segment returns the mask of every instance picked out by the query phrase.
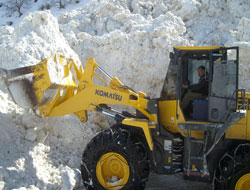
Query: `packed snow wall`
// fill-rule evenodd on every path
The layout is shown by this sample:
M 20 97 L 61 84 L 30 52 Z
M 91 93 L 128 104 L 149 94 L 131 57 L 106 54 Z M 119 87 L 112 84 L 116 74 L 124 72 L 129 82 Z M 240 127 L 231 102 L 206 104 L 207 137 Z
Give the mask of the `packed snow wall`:
M 89 4 L 56 17 L 49 11 L 32 13 L 24 18 L 22 22 L 15 28 L 8 26 L 0 28 L 0 67 L 8 69 L 34 64 L 56 52 L 62 53 L 67 56 L 81 61 L 84 68 L 87 57 L 94 57 L 98 64 L 114 76 L 116 76 L 124 83 L 137 91 L 143 91 L 152 97 L 158 97 L 166 74 L 169 60 L 168 55 L 174 46 L 201 45 L 235 45 L 240 46 L 240 57 L 241 71 L 240 85 L 250 90 L 248 75 L 250 69 L 248 57 L 250 49 L 250 13 L 244 9 L 250 6 L 249 1 L 189 0 L 156 0 L 152 1 L 142 0 L 92 0 Z M 56 118 L 40 118 L 31 111 L 19 107 L 13 103 L 2 81 L 0 83 L 0 189 L 65 189 L 81 188 L 79 167 L 82 153 L 89 140 L 100 130 L 111 125 L 112 121 L 97 113 L 90 113 L 88 122 L 83 124 L 72 115 Z

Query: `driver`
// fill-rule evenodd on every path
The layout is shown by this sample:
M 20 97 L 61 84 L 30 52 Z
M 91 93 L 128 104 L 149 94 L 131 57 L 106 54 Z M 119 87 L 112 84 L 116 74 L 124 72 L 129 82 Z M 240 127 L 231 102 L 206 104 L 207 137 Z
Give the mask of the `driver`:
M 198 70 L 198 75 L 200 78 L 198 83 L 197 84 L 189 85 L 183 84 L 182 87 L 183 89 L 187 89 L 191 91 L 184 96 L 182 103 L 182 107 L 183 111 L 187 111 L 186 110 L 191 101 L 195 100 L 196 99 L 203 99 L 207 97 L 208 95 L 208 75 L 204 66 L 199 66 L 197 72 Z

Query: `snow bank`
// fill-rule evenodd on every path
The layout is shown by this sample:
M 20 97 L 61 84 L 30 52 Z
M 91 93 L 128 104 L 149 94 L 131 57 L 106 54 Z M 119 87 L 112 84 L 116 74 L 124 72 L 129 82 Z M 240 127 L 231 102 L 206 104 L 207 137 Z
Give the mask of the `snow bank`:
M 23 66 L 32 65 L 36 64 L 43 59 L 48 57 L 52 54 L 57 52 L 73 58 L 78 61 L 77 55 L 72 51 L 67 42 L 64 38 L 62 34 L 59 30 L 59 26 L 56 18 L 51 15 L 49 11 L 46 12 L 38 12 L 31 14 L 24 18 L 23 22 L 18 25 L 15 30 L 11 27 L 7 26 L 1 28 L 0 47 L 0 67 L 3 67 L 7 69 L 15 68 Z
M 69 116 L 61 118 L 43 119 L 38 117 L 31 111 L 20 108 L 12 102 L 3 82 L 4 81 L 0 81 L 0 106 L 1 110 L 0 129 L 1 138 L 0 147 L 0 185 L 6 189 L 56 189 L 60 188 L 65 189 L 72 189 L 80 183 L 79 172 L 80 160 L 83 148 L 98 129 L 92 125 L 88 128 L 82 124 L 73 116 Z M 0 40 L 0 67 L 10 69 L 38 63 L 41 60 L 57 52 L 61 53 L 68 57 L 72 57 L 74 60 L 79 61 L 78 56 L 70 47 L 59 30 L 59 26 L 56 18 L 52 16 L 50 12 L 36 12 L 27 16 L 17 28 L 7 27 L 2 27 L 0 30 L 1 35 Z M 63 179 L 70 179 L 68 182 Z
M 230 39 L 227 43 L 228 46 L 239 46 L 240 53 L 239 57 L 240 61 L 240 74 L 239 72 L 240 78 L 240 88 L 246 88 L 246 89 L 249 93 L 250 89 L 249 81 L 250 65 L 249 55 L 250 51 L 250 19 L 243 17 L 240 21 L 236 29 L 229 32 L 231 32 Z
M 247 0 L 240 1 L 230 0 L 223 1 L 219 0 L 177 0 L 173 1 L 169 0 L 164 0 L 163 3 L 168 6 L 169 10 L 176 15 L 181 17 L 184 22 L 187 29 L 187 36 L 191 39 L 193 39 L 195 44 L 200 45 L 224 45 L 228 41 L 230 37 L 230 32 L 228 31 L 235 29 L 239 22 L 242 17 L 250 18 L 250 13 L 246 10 L 250 7 L 250 2 Z
M 48 57 L 54 53 L 59 52 L 76 60 L 80 59 L 84 67 L 87 57 L 94 57 L 99 65 L 113 75 L 118 77 L 122 82 L 138 91 L 143 91 L 152 97 L 158 97 L 166 74 L 169 60 L 168 55 L 174 45 L 182 46 L 195 44 L 202 45 L 240 45 L 241 79 L 241 86 L 250 90 L 250 86 L 244 81 L 249 78 L 247 74 L 250 69 L 248 60 L 250 35 L 250 12 L 244 9 L 249 6 L 249 1 L 236 2 L 232 0 L 222 1 L 216 0 L 212 1 L 208 0 L 154 0 L 150 1 L 144 0 L 92 0 L 87 6 L 67 12 L 56 18 L 49 12 L 35 12 L 27 16 L 16 28 L 5 26 L 0 28 L 0 66 L 9 69 L 38 63 L 42 59 Z M 56 118 L 39 118 L 32 111 L 20 108 L 12 102 L 2 81 L 0 81 L 0 189 L 73 189 L 82 188 L 80 181 L 79 170 L 81 155 L 86 145 L 95 134 L 103 128 L 111 125 L 112 121 L 97 113 L 90 114 L 88 123 L 83 124 L 72 115 Z
M 61 15 L 58 19 L 60 27 L 69 43 L 76 53 L 77 53 L 84 64 L 86 59 L 91 56 L 95 58 L 100 65 L 110 73 L 116 76 L 127 85 L 139 92 L 139 90 L 146 92 L 150 97 L 159 97 L 160 92 L 167 69 L 169 59 L 168 58 L 169 51 L 171 51 L 173 46 L 178 45 L 190 45 L 189 41 L 182 36 L 186 30 L 184 24 L 180 18 L 175 16 L 170 11 L 155 18 L 151 16 L 156 14 L 150 12 L 150 4 L 142 1 L 132 1 L 130 4 L 123 1 L 92 1 L 83 9 Z M 143 3 L 144 10 L 139 6 Z

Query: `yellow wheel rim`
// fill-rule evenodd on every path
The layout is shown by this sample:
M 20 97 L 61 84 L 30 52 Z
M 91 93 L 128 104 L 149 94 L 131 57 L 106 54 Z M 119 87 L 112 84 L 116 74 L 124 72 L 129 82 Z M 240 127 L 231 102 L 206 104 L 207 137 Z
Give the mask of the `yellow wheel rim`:
M 111 152 L 105 154 L 101 157 L 97 163 L 96 170 L 96 175 L 99 182 L 105 189 L 114 190 L 121 189 L 128 182 L 129 176 L 129 166 L 125 158 L 121 155 L 117 153 Z
M 235 188 L 235 190 L 248 190 L 250 187 L 250 173 L 248 173 L 244 175 L 237 181 Z

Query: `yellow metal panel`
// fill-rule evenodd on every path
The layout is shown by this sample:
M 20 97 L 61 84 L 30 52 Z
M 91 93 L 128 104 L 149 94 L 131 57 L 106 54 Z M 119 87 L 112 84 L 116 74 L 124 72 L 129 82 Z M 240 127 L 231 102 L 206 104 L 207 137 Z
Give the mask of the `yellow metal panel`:
M 248 104 L 248 102 L 250 98 L 250 93 L 246 93 L 246 98 L 247 96 L 246 103 L 247 108 L 245 109 L 247 109 L 246 116 L 246 139 L 249 140 L 250 140 L 250 117 L 249 119 L 250 115 L 250 104 Z
M 81 77 L 80 81 L 84 81 L 90 83 L 92 83 L 94 74 L 94 70 L 99 66 L 96 63 L 94 58 L 88 58 L 85 66 L 84 72 Z
M 49 113 L 53 107 L 60 98 L 61 97 L 60 94 L 60 88 L 56 89 L 56 94 L 51 101 L 47 102 L 45 102 L 45 104 L 41 106 L 39 106 L 38 110 L 39 110 L 41 115 L 44 117 L 48 116 Z
M 77 94 L 54 107 L 48 116 L 54 117 L 56 116 L 60 116 L 72 113 L 78 112 L 84 110 L 88 110 L 93 111 L 95 110 L 91 110 L 91 104 L 97 105 L 102 104 L 112 104 L 125 105 L 129 105 L 129 95 L 128 93 L 120 92 L 116 90 L 111 89 L 108 87 L 103 87 L 93 84 L 86 84 L 84 90 L 81 91 L 77 93 Z
M 62 100 L 62 96 L 58 97 L 57 96 L 58 91 L 62 91 L 62 89 L 64 94 L 67 99 L 73 95 L 72 90 L 73 88 L 77 88 L 77 84 L 79 79 L 82 74 L 82 69 L 77 67 L 72 59 L 66 59 L 64 56 L 55 54 L 56 55 L 54 55 L 47 59 L 42 60 L 38 65 L 32 66 L 31 67 L 33 71 L 33 87 L 34 93 L 36 97 L 38 107 L 39 110 L 43 109 L 45 109 L 40 107 L 48 103 L 48 107 L 52 107 L 52 100 L 53 102 L 53 107 L 59 98 Z M 60 79 L 64 81 L 58 81 L 58 83 L 51 83 L 50 72 L 47 64 L 52 64 L 50 65 L 57 64 L 61 64 L 63 63 L 65 65 L 62 65 L 64 69 L 64 76 Z M 73 73 L 77 73 L 77 77 L 73 77 L 73 76 L 68 74 Z M 42 110 L 47 113 L 50 111 L 50 108 L 46 108 L 46 110 Z M 71 71 L 72 68 L 75 71 Z M 54 91 L 56 93 L 51 93 Z M 54 62 L 51 61 L 53 60 Z M 56 100 L 54 99 L 57 98 Z
M 124 85 L 117 77 L 113 77 L 111 81 L 110 82 L 110 88 L 117 89 L 115 88 L 120 87 Z M 120 90 L 127 91 L 126 89 L 122 89 Z
M 141 104 L 140 98 L 140 96 L 138 100 L 129 100 L 129 101 L 126 105 L 132 106 L 134 107 L 144 115 L 151 121 L 157 122 L 157 121 L 156 117 L 152 117 L 154 116 L 146 111 L 147 107 L 141 107 L 145 104 Z M 124 103 L 123 105 L 125 105 Z
M 226 138 L 229 139 L 240 139 L 245 140 L 247 138 L 246 129 L 246 125 L 240 124 L 235 124 L 235 125 L 229 128 L 226 132 Z
M 246 93 L 246 97 L 245 102 L 247 107 L 245 108 L 247 109 L 246 113 L 246 117 L 242 119 L 234 125 L 227 130 L 226 133 L 226 138 L 231 139 L 235 139 L 250 140 L 250 119 L 247 118 L 250 116 L 250 110 L 248 103 L 248 99 L 250 98 L 250 94 L 248 93 Z M 242 99 L 241 98 L 242 94 L 240 92 L 238 95 L 239 97 L 237 98 L 240 98 L 237 107 L 239 107 L 243 105 Z
M 149 125 L 148 124 L 148 120 L 144 119 L 140 119 L 128 118 L 129 119 L 124 119 L 122 122 L 122 124 L 128 125 L 136 127 L 138 127 L 142 128 L 143 131 L 145 136 L 148 143 L 148 145 L 151 151 L 153 150 L 153 145 L 152 138 Z
M 171 157 L 168 157 L 168 163 L 171 163 L 172 159 Z
M 248 102 L 248 98 L 250 98 L 250 94 L 248 93 L 246 93 L 246 102 L 247 108 L 246 117 L 237 122 L 236 124 L 229 128 L 226 132 L 226 138 L 231 139 L 235 139 L 250 140 L 250 120 L 248 118 L 250 115 L 249 107 Z M 239 107 L 243 105 L 242 99 L 241 98 L 242 94 L 240 92 L 238 95 L 239 100 L 240 100 L 237 105 L 237 107 Z
M 179 101 L 175 100 L 168 100 L 166 101 L 159 101 L 160 117 L 160 121 L 164 128 L 169 131 L 175 133 L 179 133 L 183 136 L 187 136 L 188 134 L 188 132 L 184 130 L 180 130 L 178 126 L 178 123 L 186 123 L 193 124 L 191 123 L 198 124 L 212 124 L 208 122 L 189 121 L 185 121 L 182 111 L 179 105 Z M 201 139 L 204 137 L 204 132 L 202 131 L 191 131 L 191 137 Z M 178 115 L 178 119 L 176 116 L 176 105 L 178 103 L 177 113 Z
M 246 123 L 247 127 L 246 125 L 246 139 L 249 140 L 250 140 L 250 117 L 249 119 L 250 115 L 250 110 L 247 110 Z
M 88 119 L 87 111 L 83 110 L 84 111 L 80 111 L 73 114 L 75 115 L 79 118 L 81 122 L 86 122 Z
M 160 119 L 160 121 L 164 128 L 171 132 L 175 133 L 180 132 L 179 128 L 177 127 L 176 114 L 176 100 L 169 100 L 165 101 L 159 101 Z
M 33 79 L 34 80 L 33 87 L 35 95 L 36 95 L 37 103 L 40 103 L 42 99 L 44 92 L 50 85 L 51 87 L 51 82 L 49 76 L 49 74 L 47 70 L 47 60 L 45 59 L 39 63 L 36 67 L 36 71 L 35 69 Z

